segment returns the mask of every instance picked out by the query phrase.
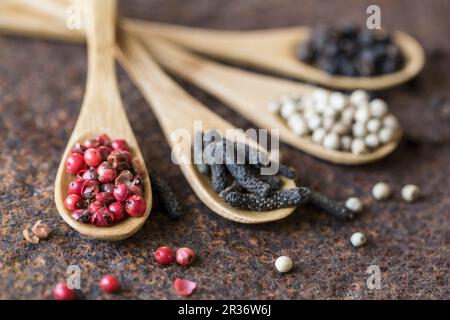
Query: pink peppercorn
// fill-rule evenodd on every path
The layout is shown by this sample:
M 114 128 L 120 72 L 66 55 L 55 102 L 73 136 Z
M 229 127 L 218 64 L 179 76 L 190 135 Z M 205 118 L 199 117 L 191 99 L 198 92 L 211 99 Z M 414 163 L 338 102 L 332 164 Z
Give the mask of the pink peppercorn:
M 65 198 L 64 203 L 65 206 L 68 210 L 73 211 L 82 208 L 83 204 L 82 198 L 78 195 L 74 194 L 70 194 Z
M 81 195 L 81 187 L 83 183 L 83 181 L 79 179 L 74 179 L 76 180 L 71 181 L 68 186 L 68 190 L 69 194 L 74 194 Z
M 101 192 L 96 195 L 96 201 L 97 201 L 103 205 L 106 206 L 115 201 L 115 200 L 114 196 L 110 193 L 106 192 Z
M 102 146 L 106 146 L 110 143 L 111 139 L 110 138 L 107 134 L 104 133 L 99 135 L 96 138 L 97 142 Z
M 107 159 L 107 158 L 112 151 L 112 149 L 110 147 L 106 146 L 101 146 L 97 148 L 100 153 L 102 157 L 102 161 L 106 161 Z
M 99 227 L 107 227 L 111 225 L 114 221 L 114 217 L 113 213 L 107 208 L 103 207 L 94 213 L 93 213 L 91 217 L 91 223 Z
M 103 162 L 98 166 L 97 170 L 98 176 L 98 180 L 102 183 L 109 183 L 113 182 L 116 177 L 117 173 L 115 169 L 110 166 L 107 162 Z
M 114 189 L 113 195 L 114 193 L 114 198 L 118 201 L 125 201 L 128 197 L 129 193 L 129 189 L 127 185 L 125 184 L 117 184 Z
M 118 279 L 113 275 L 109 274 L 102 277 L 100 281 L 100 286 L 104 292 L 108 293 L 112 293 L 117 292 L 120 288 L 120 283 Z
M 90 203 L 87 209 L 91 214 L 93 214 L 97 212 L 99 210 L 104 207 L 103 203 L 102 203 L 99 201 L 95 201 L 91 203 Z
M 79 143 L 76 143 L 71 150 L 71 153 L 77 153 L 83 155 L 84 152 L 86 148 Z
M 195 254 L 193 250 L 189 248 L 185 247 L 177 249 L 176 254 L 176 259 L 177 263 L 183 266 L 187 266 L 192 264 L 195 258 Z
M 126 141 L 122 139 L 116 139 L 112 141 L 111 145 L 114 151 L 115 150 L 119 150 L 128 151 L 128 145 Z
M 99 141 L 98 141 L 95 139 L 87 139 L 83 142 L 83 146 L 87 149 L 92 148 L 96 148 L 101 145 L 100 144 Z
M 140 187 L 136 186 L 135 186 L 134 185 L 129 188 L 129 195 L 137 195 L 142 196 L 143 194 L 142 189 Z
M 126 216 L 126 212 L 124 206 L 121 202 L 117 201 L 112 203 L 108 206 L 108 208 L 113 214 L 115 223 L 119 222 L 125 218 Z
M 78 153 L 72 153 L 67 159 L 65 164 L 66 166 L 66 172 L 67 172 L 71 174 L 77 174 L 80 170 L 84 169 L 86 165 L 84 159 L 83 155 L 82 155 Z
M 132 195 L 126 200 L 125 205 L 126 212 L 131 216 L 134 217 L 138 217 L 142 216 L 146 212 L 147 206 L 145 201 L 142 196 L 136 195 Z
M 65 282 L 59 282 L 55 287 L 53 291 L 53 293 L 55 300 L 74 300 L 76 296 L 76 293 L 74 289 L 69 288 Z
M 174 253 L 172 249 L 168 247 L 159 247 L 154 253 L 155 260 L 159 263 L 162 264 L 168 264 L 172 263 L 175 259 L 175 257 Z
M 99 192 L 99 182 L 95 180 L 87 180 L 89 181 L 84 181 L 81 187 L 81 196 L 85 199 L 91 199 L 95 197 Z
M 94 148 L 89 148 L 91 149 L 87 149 L 84 153 L 84 160 L 87 165 L 93 167 L 97 167 L 102 161 L 102 154 L 98 149 Z

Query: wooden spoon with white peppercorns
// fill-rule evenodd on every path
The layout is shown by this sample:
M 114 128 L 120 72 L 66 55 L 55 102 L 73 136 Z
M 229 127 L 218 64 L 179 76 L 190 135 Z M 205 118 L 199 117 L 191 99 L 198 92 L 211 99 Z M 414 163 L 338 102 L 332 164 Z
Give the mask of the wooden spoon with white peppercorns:
M 219 64 L 199 57 L 165 40 L 154 38 L 145 38 L 144 41 L 157 61 L 170 71 L 200 87 L 229 105 L 236 111 L 262 128 L 279 129 L 281 140 L 318 158 L 339 164 L 354 165 L 376 161 L 388 155 L 397 147 L 401 137 L 401 129 L 397 129 L 390 142 L 367 153 L 358 154 L 328 149 L 314 142 L 310 138 L 302 137 L 294 133 L 280 116 L 268 110 L 267 106 L 269 102 L 283 94 L 291 92 L 302 95 L 309 95 L 317 88 L 295 82 L 262 75 Z

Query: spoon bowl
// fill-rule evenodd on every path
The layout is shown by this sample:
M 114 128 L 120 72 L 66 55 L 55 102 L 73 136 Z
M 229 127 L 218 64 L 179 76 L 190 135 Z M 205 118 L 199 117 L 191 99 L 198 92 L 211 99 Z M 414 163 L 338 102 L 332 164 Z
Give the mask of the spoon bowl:
M 59 166 L 55 182 L 55 201 L 58 211 L 63 219 L 73 228 L 83 235 L 102 240 L 122 240 L 136 233 L 148 218 L 152 204 L 152 195 L 150 181 L 141 152 L 123 108 L 115 77 L 114 52 L 114 33 L 116 6 L 116 0 L 90 0 L 85 8 L 88 25 L 87 31 L 88 47 L 88 77 L 86 91 L 79 117 L 65 150 Z M 88 138 L 93 138 L 102 133 L 106 133 L 112 138 L 120 138 L 126 140 L 134 157 L 133 162 L 141 173 L 144 179 L 144 198 L 147 205 L 147 209 L 144 215 L 138 218 L 129 218 L 108 228 L 103 228 L 78 222 L 73 219 L 69 210 L 64 207 L 64 200 L 68 193 L 67 186 L 74 176 L 65 172 L 65 163 L 71 149 L 76 142 L 82 142 Z
M 414 77 L 423 67 L 425 60 L 424 50 L 414 38 L 403 32 L 397 31 L 393 33 L 393 40 L 399 47 L 405 58 L 405 66 L 400 70 L 389 74 L 370 77 L 354 77 L 330 75 L 316 67 L 300 61 L 295 54 L 297 45 L 310 37 L 311 29 L 307 27 L 296 27 L 251 31 L 230 31 L 212 30 L 128 19 L 124 19 L 122 23 L 125 29 L 140 34 L 143 38 L 153 36 L 161 37 L 198 52 L 218 58 L 259 68 L 287 76 L 334 88 L 352 90 L 357 89 L 378 90 L 401 84 Z
M 222 133 L 226 133 L 227 138 L 231 137 L 237 141 L 246 142 L 253 146 L 258 146 L 255 141 L 249 139 L 241 130 L 236 128 L 204 106 L 187 93 L 165 74 L 153 60 L 139 40 L 129 33 L 123 33 L 117 52 L 118 59 L 146 99 L 154 112 L 173 151 L 173 155 L 177 161 L 184 176 L 202 202 L 214 212 L 227 219 L 242 223 L 263 223 L 277 220 L 288 217 L 296 208 L 286 208 L 262 212 L 255 212 L 233 208 L 223 201 L 213 190 L 209 178 L 199 172 L 192 162 L 190 150 L 192 138 L 197 130 L 196 124 L 201 121 L 202 130 L 214 129 Z M 284 179 L 284 188 L 290 188 L 295 187 L 295 182 L 290 179 Z
M 194 84 L 221 100 L 236 111 L 262 128 L 279 129 L 280 139 L 287 143 L 316 157 L 336 164 L 357 165 L 376 161 L 388 155 L 395 150 L 401 139 L 401 129 L 397 130 L 395 137 L 392 141 L 368 153 L 357 155 L 347 152 L 331 150 L 315 143 L 311 139 L 296 135 L 287 125 L 280 116 L 269 111 L 267 107 L 269 102 L 283 94 L 290 93 L 297 93 L 303 95 L 311 94 L 315 87 L 291 81 L 265 76 L 216 63 L 200 57 L 166 40 L 155 37 L 151 38 L 145 37 L 143 41 L 152 53 L 155 59 L 169 71 Z

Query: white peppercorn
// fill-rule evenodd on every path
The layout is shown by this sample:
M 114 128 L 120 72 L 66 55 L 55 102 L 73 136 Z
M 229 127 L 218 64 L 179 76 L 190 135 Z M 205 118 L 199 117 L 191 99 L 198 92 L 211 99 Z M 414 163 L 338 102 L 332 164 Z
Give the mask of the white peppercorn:
M 283 118 L 288 119 L 296 110 L 296 106 L 292 100 L 288 100 L 282 104 L 280 113 Z
M 355 90 L 350 96 L 350 101 L 356 106 L 358 106 L 369 103 L 368 102 L 368 98 L 369 99 L 368 95 L 365 91 L 361 90 Z
M 310 130 L 314 130 L 320 127 L 321 125 L 321 119 L 317 114 L 316 116 L 312 116 L 307 119 L 307 123 Z
M 408 184 L 403 187 L 401 191 L 402 197 L 405 201 L 409 202 L 413 202 L 419 197 L 420 191 L 419 187 L 415 185 L 411 184 Z
M 340 139 L 338 135 L 334 133 L 329 133 L 324 137 L 323 142 L 323 146 L 328 149 L 337 150 L 339 149 L 340 145 Z
M 386 113 L 388 109 L 386 102 L 380 99 L 374 99 L 369 103 L 371 115 L 378 118 L 382 118 Z
M 330 94 L 329 99 L 330 106 L 332 106 L 336 111 L 341 112 L 344 108 L 346 104 L 346 99 L 344 95 L 342 93 L 338 92 L 334 92 Z
M 327 129 L 327 131 L 331 129 L 335 122 L 335 119 L 333 118 L 328 117 L 324 117 L 322 121 L 322 126 L 326 131 Z
M 354 154 L 362 154 L 366 152 L 367 150 L 366 146 L 363 140 L 359 138 L 355 138 L 357 139 L 353 139 L 351 146 L 351 152 Z
M 354 137 L 364 137 L 367 133 L 366 125 L 365 124 L 360 122 L 356 122 L 352 127 L 352 132 Z
M 381 122 L 380 120 L 376 118 L 371 118 L 367 123 L 367 130 L 372 133 L 378 133 L 381 127 Z
M 350 151 L 351 149 L 352 142 L 352 138 L 349 136 L 343 136 L 342 135 L 340 144 L 343 151 Z
M 386 128 L 382 128 L 378 134 L 379 139 L 381 143 L 386 144 L 392 141 L 394 137 L 394 131 L 393 129 L 389 127 L 384 127 Z
M 351 197 L 346 200 L 345 205 L 347 208 L 357 213 L 361 212 L 363 207 L 362 203 L 358 198 L 354 197 Z
M 398 122 L 394 115 L 390 114 L 387 114 L 383 119 L 383 126 L 385 127 L 389 127 L 394 129 L 398 127 Z
M 342 135 L 347 134 L 350 128 L 348 126 L 341 122 L 337 122 L 332 126 L 331 131 L 337 134 Z
M 363 246 L 367 241 L 366 237 L 363 233 L 359 232 L 355 232 L 357 233 L 353 233 L 350 239 L 352 245 L 355 247 Z
M 300 116 L 302 115 L 296 115 L 292 117 L 291 117 L 288 122 L 288 125 L 294 133 L 301 136 L 305 135 L 309 133 L 309 130 L 306 123 L 302 117 Z
M 285 273 L 286 273 L 292 270 L 293 264 L 292 260 L 287 256 L 281 256 L 277 258 L 275 262 L 275 266 L 278 272 Z
M 377 200 L 384 200 L 388 198 L 391 194 L 391 189 L 389 185 L 387 183 L 383 182 L 377 182 L 372 189 L 372 193 L 373 197 Z
M 332 107 L 331 106 L 327 106 L 323 111 L 324 118 L 325 117 L 331 118 L 335 119 L 337 114 L 336 110 Z
M 325 129 L 321 128 L 316 128 L 318 129 L 314 130 L 312 137 L 313 142 L 317 143 L 318 144 L 322 144 L 322 142 L 326 134 L 327 133 Z
M 380 144 L 379 139 L 377 135 L 373 133 L 369 134 L 364 138 L 364 141 L 367 147 L 372 148 L 372 149 L 377 148 Z
M 369 120 L 371 115 L 370 112 L 369 107 L 366 105 L 358 108 L 355 113 L 354 117 L 357 122 L 365 122 Z

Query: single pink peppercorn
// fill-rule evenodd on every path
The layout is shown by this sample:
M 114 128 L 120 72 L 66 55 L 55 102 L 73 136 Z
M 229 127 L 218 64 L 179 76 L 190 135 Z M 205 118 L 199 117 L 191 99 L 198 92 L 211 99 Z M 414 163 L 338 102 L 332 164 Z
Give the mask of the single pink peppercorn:
M 91 149 L 87 149 L 84 153 L 84 160 L 87 165 L 93 167 L 97 167 L 102 161 L 102 153 L 96 148 L 89 148 Z
M 126 156 L 129 163 L 131 163 L 133 158 L 133 156 L 129 151 L 125 150 L 121 152 Z
M 72 153 L 67 159 L 65 164 L 66 166 L 66 172 L 67 172 L 71 174 L 77 174 L 80 170 L 84 169 L 86 165 L 84 159 L 83 155 L 82 155 L 78 153 Z
M 84 152 L 86 148 L 79 143 L 76 143 L 71 150 L 71 153 L 77 153 L 83 155 Z
M 197 285 L 195 282 L 189 280 L 178 278 L 176 278 L 173 283 L 173 285 L 177 293 L 183 296 L 188 296 L 192 294 L 195 289 L 196 289 Z
M 78 209 L 74 211 L 73 211 L 71 215 L 73 219 L 79 222 L 84 223 L 90 223 L 90 220 L 91 214 L 88 210 L 82 209 Z
M 119 150 L 128 151 L 128 145 L 126 141 L 122 139 L 114 139 L 111 144 L 113 150 Z
M 110 137 L 106 134 L 105 133 L 98 135 L 96 138 L 97 142 L 102 146 L 108 146 L 111 141 Z
M 134 217 L 138 217 L 142 216 L 146 212 L 147 206 L 145 201 L 142 196 L 136 195 L 132 195 L 126 200 L 125 205 L 126 212 L 131 216 Z
M 195 258 L 195 254 L 193 250 L 189 248 L 185 247 L 177 249 L 176 254 L 176 259 L 177 263 L 183 266 L 187 266 L 192 264 Z
M 154 257 L 157 262 L 161 264 L 168 264 L 172 263 L 175 259 L 175 257 L 174 253 L 172 249 L 168 247 L 159 247 L 154 253 Z
M 81 196 L 85 199 L 93 199 L 99 192 L 99 182 L 96 180 L 87 180 L 89 181 L 84 181 L 81 187 Z
M 83 142 L 83 146 L 87 149 L 92 148 L 96 148 L 100 146 L 99 140 L 98 142 L 96 139 L 87 139 Z
M 83 207 L 83 203 L 82 198 L 78 195 L 74 194 L 70 194 L 65 198 L 64 203 L 65 206 L 68 210 L 73 211 L 74 211 Z
M 102 159 L 102 161 L 106 161 L 107 159 L 107 158 L 112 151 L 112 149 L 110 147 L 106 146 L 101 146 L 96 149 L 101 153 Z
M 110 193 L 106 192 L 101 192 L 96 195 L 96 200 L 104 206 L 108 206 L 110 204 L 115 201 L 115 200 L 114 196 Z
M 113 293 L 117 292 L 120 288 L 120 283 L 118 279 L 113 275 L 109 274 L 102 277 L 100 281 L 100 286 L 104 292 L 109 293 Z
M 55 287 L 53 291 L 54 299 L 57 300 L 74 300 L 76 296 L 76 293 L 74 289 L 69 288 L 65 282 L 59 282 Z
M 99 201 L 95 201 L 91 203 L 90 203 L 87 209 L 91 214 L 93 214 L 100 210 L 100 209 L 104 208 L 104 204 Z
M 117 201 L 112 203 L 108 206 L 108 208 L 113 214 L 115 223 L 122 221 L 126 216 L 126 212 L 124 206 L 121 202 Z
M 133 185 L 129 188 L 129 193 L 130 197 L 132 195 L 137 195 L 142 196 L 143 194 L 142 189 L 140 187 Z
M 76 180 L 71 181 L 68 186 L 68 190 L 69 194 L 74 194 L 81 195 L 81 187 L 83 183 L 83 181 L 79 179 L 74 179 Z
M 98 175 L 95 168 L 91 167 L 92 168 L 82 170 L 78 172 L 77 177 L 77 179 L 86 181 L 91 180 L 96 180 L 98 179 Z
M 114 188 L 114 193 L 113 191 L 114 197 L 117 201 L 125 201 L 128 197 L 129 193 L 129 189 L 127 185 L 125 184 L 117 184 Z
M 99 227 L 107 227 L 113 224 L 114 220 L 114 216 L 113 213 L 107 208 L 103 207 L 94 213 L 93 213 L 91 217 L 91 224 L 93 224 Z
M 113 182 L 116 177 L 117 173 L 115 169 L 111 167 L 111 165 L 106 162 L 102 162 L 98 167 L 97 169 L 98 179 L 101 183 L 109 183 Z

